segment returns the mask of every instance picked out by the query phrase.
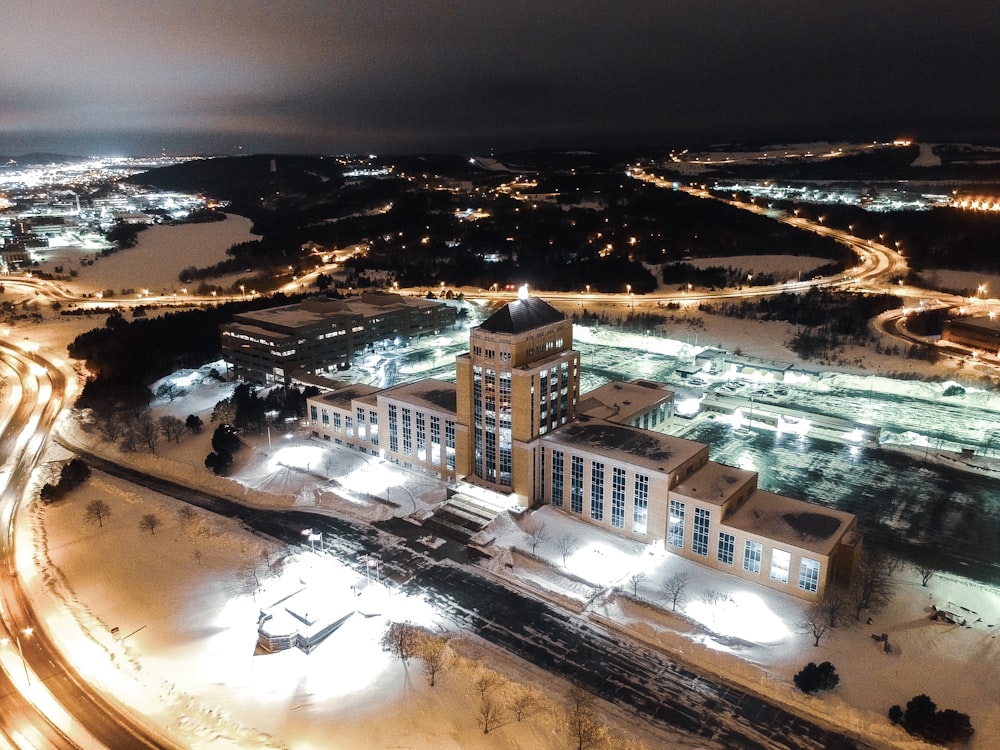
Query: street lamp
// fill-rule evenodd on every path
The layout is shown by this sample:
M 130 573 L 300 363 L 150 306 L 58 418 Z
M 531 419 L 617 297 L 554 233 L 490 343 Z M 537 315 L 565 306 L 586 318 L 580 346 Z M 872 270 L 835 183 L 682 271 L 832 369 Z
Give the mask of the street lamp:
M 322 532 L 316 532 L 311 528 L 302 530 L 301 534 L 306 537 L 310 543 L 310 548 L 315 551 L 315 542 L 320 541 L 322 547 Z

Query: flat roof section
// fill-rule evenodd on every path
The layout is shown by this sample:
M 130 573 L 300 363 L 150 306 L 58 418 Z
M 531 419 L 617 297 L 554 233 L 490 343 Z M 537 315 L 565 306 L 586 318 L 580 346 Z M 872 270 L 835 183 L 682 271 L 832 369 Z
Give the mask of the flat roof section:
M 781 543 L 827 556 L 832 553 L 855 521 L 853 514 L 826 508 L 800 500 L 786 497 L 762 490 L 756 490 L 746 502 L 725 521 L 724 525 L 755 535 L 768 538 L 780 547 Z
M 664 387 L 648 381 L 636 381 L 630 382 L 612 381 L 580 396 L 577 408 L 578 415 L 599 418 L 618 423 L 627 422 L 635 416 L 645 412 L 662 402 L 672 398 L 673 393 Z
M 413 383 L 396 386 L 382 392 L 386 397 L 418 405 L 422 405 L 426 408 L 451 414 L 455 414 L 457 409 L 456 383 L 431 378 Z
M 756 485 L 757 477 L 756 472 L 733 467 L 713 461 L 709 461 L 689 478 L 670 489 L 670 496 L 677 495 L 697 501 L 720 506 L 749 483 Z
M 971 316 L 969 317 L 963 317 L 953 318 L 947 321 L 947 325 L 957 329 L 967 329 L 985 332 L 993 334 L 1000 334 L 1000 319 L 991 318 L 988 316 Z
M 354 400 L 379 392 L 382 389 L 364 384 L 355 384 L 327 393 L 322 394 L 316 397 L 318 400 L 344 410 L 350 411 Z
M 574 446 L 605 455 L 611 460 L 628 463 L 664 473 L 670 473 L 700 453 L 708 451 L 706 444 L 584 416 L 555 430 L 542 438 L 543 442 Z

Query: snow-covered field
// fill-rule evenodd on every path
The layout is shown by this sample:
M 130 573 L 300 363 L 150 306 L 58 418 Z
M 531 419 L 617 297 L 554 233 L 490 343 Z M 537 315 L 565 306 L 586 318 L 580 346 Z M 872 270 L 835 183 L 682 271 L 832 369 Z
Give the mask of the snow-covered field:
M 406 747 L 563 748 L 568 738 L 549 714 L 507 723 L 487 736 L 479 729 L 469 673 L 456 667 L 431 689 L 415 661 L 405 668 L 377 645 L 386 621 L 403 618 L 437 629 L 450 626 L 420 601 L 405 600 L 337 562 L 300 549 L 289 556 L 279 575 L 262 571 L 289 552 L 247 533 L 238 524 L 200 511 L 185 519 L 178 502 L 98 474 L 69 498 L 51 506 L 32 505 L 19 516 L 19 550 L 36 549 L 25 578 L 46 614 L 46 625 L 73 656 L 86 676 L 191 747 Z M 566 562 L 574 577 L 563 576 L 561 555 L 551 541 L 538 545 L 535 559 L 508 550 L 530 548 L 524 532 L 505 514 L 495 522 L 497 553 L 492 572 L 553 599 L 582 608 L 595 591 L 617 586 L 617 593 L 597 597 L 584 613 L 614 629 L 860 735 L 879 747 L 920 747 L 884 718 L 889 706 L 926 691 L 940 706 L 969 713 L 976 731 L 973 749 L 1000 745 L 1000 709 L 996 630 L 1000 625 L 1000 597 L 995 589 L 954 577 L 934 576 L 925 588 L 912 569 L 899 574 L 893 603 L 870 624 L 839 629 L 818 647 L 798 630 L 800 601 L 706 570 L 660 550 L 654 552 L 602 534 L 549 508 L 537 512 L 554 537 L 565 530 L 579 537 L 579 550 Z M 203 468 L 210 430 L 148 455 L 117 456 L 150 464 L 170 476 L 182 475 L 261 505 L 306 504 L 363 519 L 378 517 L 387 506 L 329 492 L 288 468 L 303 451 L 340 450 L 296 436 L 257 436 L 237 468 L 236 480 L 214 480 Z M 333 599 L 372 617 L 354 616 L 310 656 L 296 650 L 254 656 L 258 610 L 276 601 L 301 580 L 322 588 Z M 691 328 L 711 341 L 761 357 L 793 361 L 771 324 L 743 324 L 714 316 Z M 568 687 L 556 679 L 475 639 L 460 637 L 453 650 L 559 699 Z M 155 406 L 157 414 L 201 414 L 204 420 L 226 387 L 192 372 L 186 397 Z M 67 341 L 94 321 L 49 317 L 39 325 L 19 326 L 14 332 L 61 354 Z M 842 681 L 833 693 L 808 698 L 791 688 L 791 676 L 808 661 L 833 661 Z M 620 735 L 632 732 L 651 747 L 705 747 L 704 743 L 646 729 L 608 705 L 601 713 Z M 658 591 L 662 578 L 682 569 L 689 574 L 688 598 L 678 616 L 670 612 Z M 122 279 L 133 278 L 150 260 L 128 250 L 87 268 L 95 272 L 118 263 Z M 439 491 L 426 477 L 402 475 L 392 480 L 418 488 L 415 501 L 423 507 L 435 502 Z M 112 516 L 104 528 L 83 523 L 83 506 L 98 497 L 112 505 Z M 930 606 L 969 613 L 966 627 L 929 620 Z M 859 352 L 865 372 L 904 370 L 899 360 L 884 363 Z M 628 579 L 640 565 L 647 575 L 638 583 L 638 597 L 657 606 L 634 601 Z M 185 266 L 210 262 L 176 257 L 177 267 L 158 271 L 167 280 Z M 154 513 L 162 523 L 153 535 L 139 527 L 140 518 Z M 894 651 L 885 655 L 870 634 L 888 632 Z M 272 464 L 277 442 L 289 452 L 287 460 Z M 713 607 L 705 604 L 707 591 L 726 594 Z M 66 432 L 88 442 L 94 439 L 70 424 Z M 252 566 L 261 578 L 261 588 L 247 584 Z M 51 449 L 49 461 L 66 459 L 64 450 Z M 95 277 L 94 289 L 120 283 Z M 351 585 L 363 590 L 354 605 Z
M 191 266 L 205 267 L 226 259 L 225 251 L 234 244 L 257 239 L 256 235 L 249 233 L 252 223 L 248 218 L 228 213 L 225 221 L 170 226 L 166 225 L 155 225 L 138 234 L 138 243 L 135 247 L 106 256 L 97 255 L 92 265 L 80 265 L 82 257 L 94 257 L 94 253 L 71 249 L 50 251 L 40 270 L 55 274 L 55 266 L 62 266 L 66 275 L 72 268 L 78 275 L 72 279 L 73 286 L 85 292 L 96 293 L 109 289 L 147 289 L 154 294 L 176 292 L 183 286 L 178 278 L 180 271 Z

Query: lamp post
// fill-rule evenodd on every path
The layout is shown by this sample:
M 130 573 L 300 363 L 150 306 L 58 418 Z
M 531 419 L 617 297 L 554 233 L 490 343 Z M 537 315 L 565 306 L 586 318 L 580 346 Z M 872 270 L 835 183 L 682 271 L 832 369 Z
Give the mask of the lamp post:
M 401 485 L 396 485 L 398 488 L 404 490 L 407 494 L 410 500 L 413 507 L 414 514 L 417 510 L 414 496 L 406 487 L 400 484 Z M 390 503 L 390 499 L 389 494 L 392 486 L 387 484 L 386 487 L 386 499 L 387 503 Z

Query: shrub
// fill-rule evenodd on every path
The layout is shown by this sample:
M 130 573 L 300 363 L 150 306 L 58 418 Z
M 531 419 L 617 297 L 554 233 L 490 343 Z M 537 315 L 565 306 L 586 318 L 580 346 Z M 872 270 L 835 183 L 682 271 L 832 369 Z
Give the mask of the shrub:
M 839 684 L 839 677 L 834 666 L 828 661 L 817 665 L 811 661 L 803 669 L 794 676 L 793 681 L 796 687 L 801 691 L 808 694 L 821 690 L 831 690 Z
M 946 709 L 939 711 L 933 700 L 924 693 L 911 698 L 904 711 L 899 705 L 893 705 L 888 712 L 889 719 L 895 724 L 901 725 L 909 733 L 939 744 L 968 741 L 974 732 L 969 716 L 954 709 Z

